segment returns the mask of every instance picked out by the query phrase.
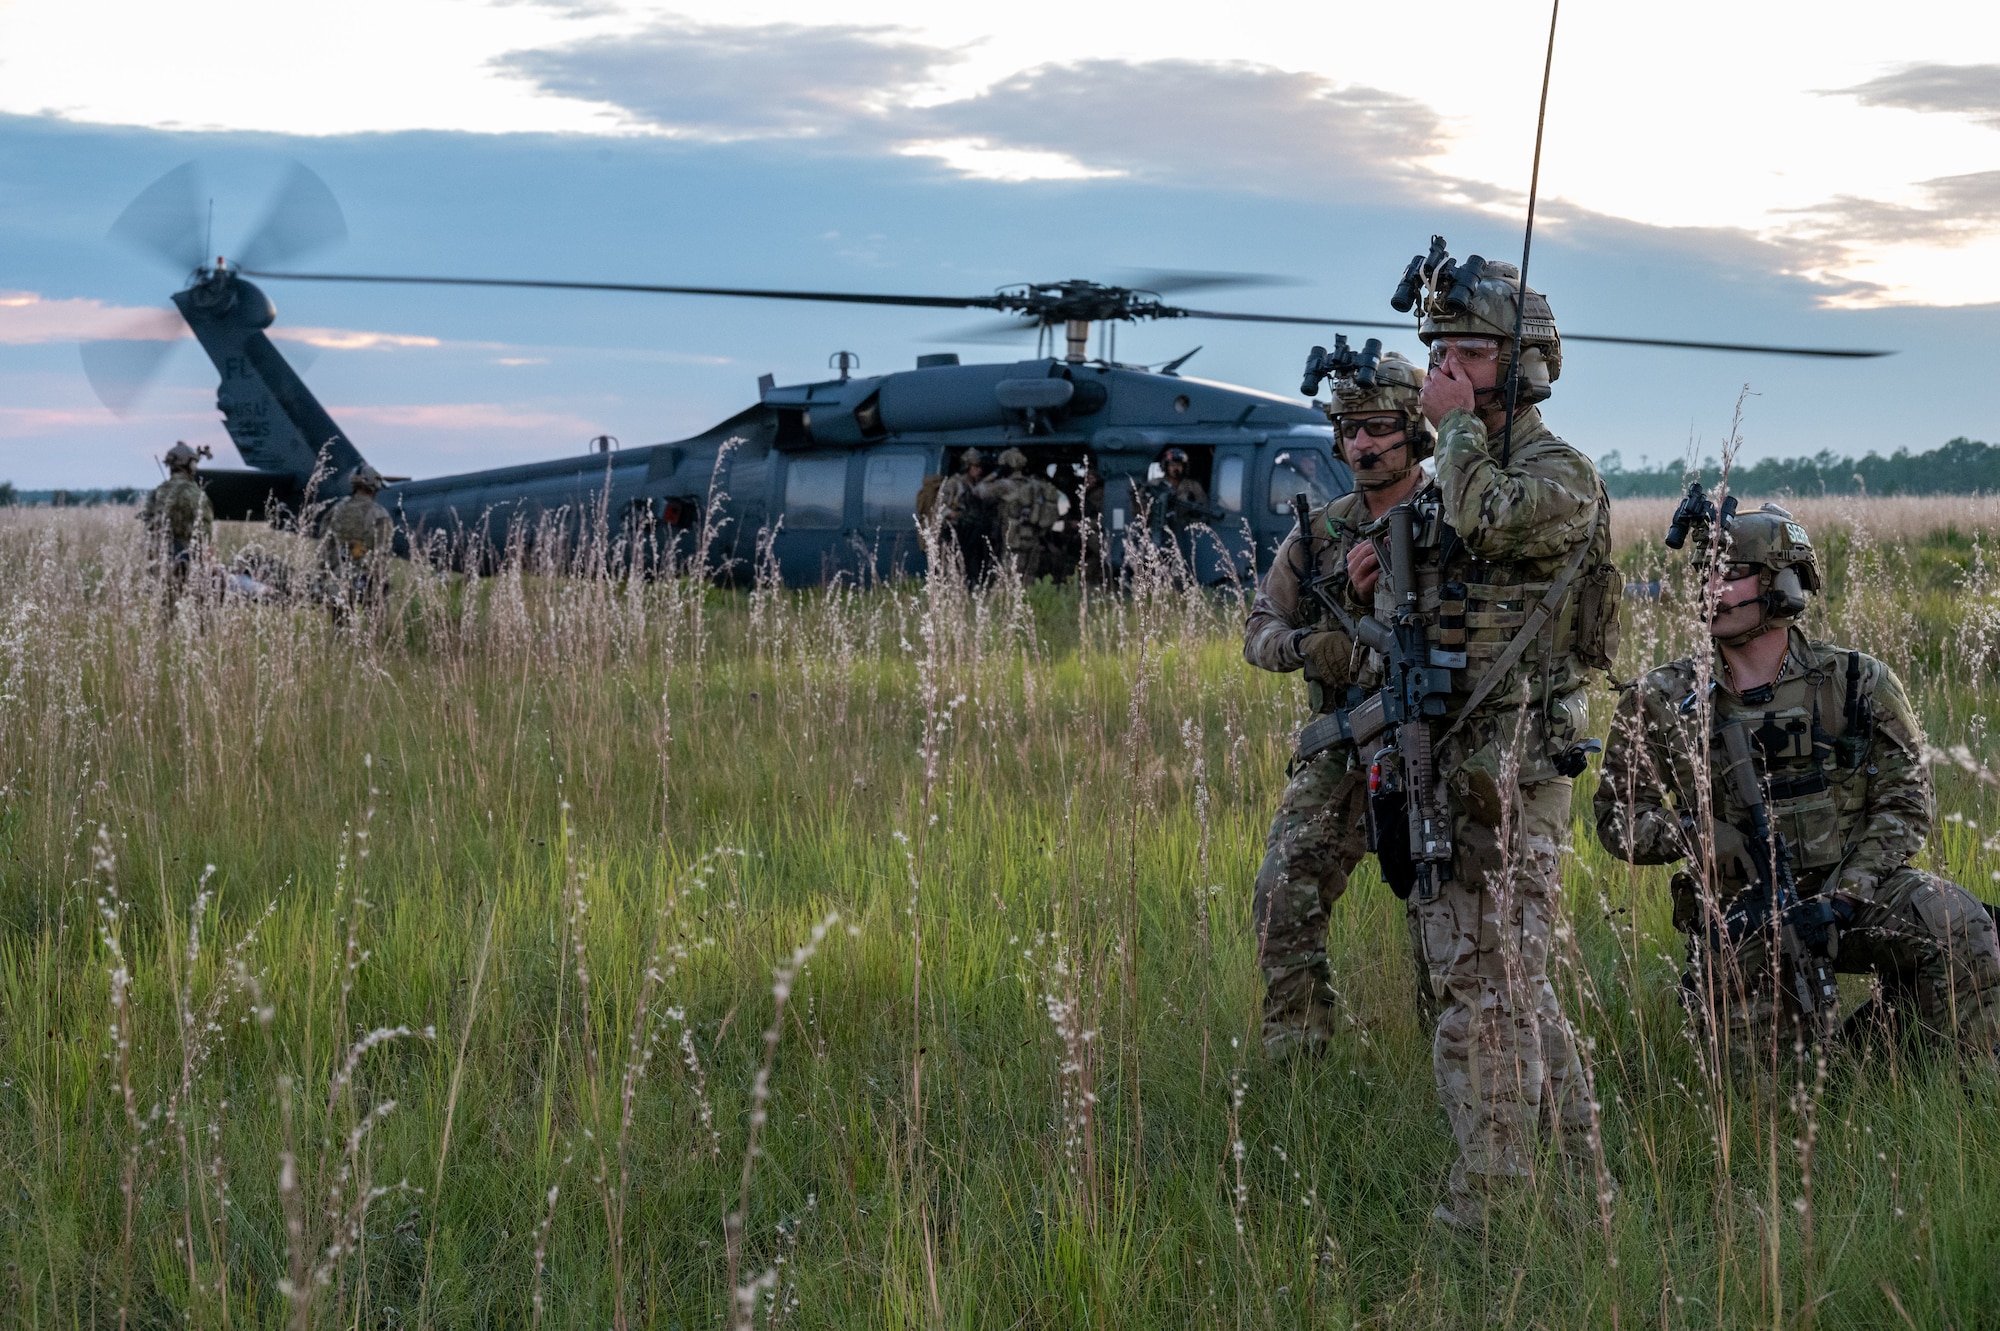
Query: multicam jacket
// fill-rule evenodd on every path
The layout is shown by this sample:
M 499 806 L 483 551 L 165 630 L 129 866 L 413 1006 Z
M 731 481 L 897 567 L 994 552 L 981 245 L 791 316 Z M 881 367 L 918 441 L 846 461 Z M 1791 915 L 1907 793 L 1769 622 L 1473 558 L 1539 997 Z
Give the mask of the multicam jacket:
M 205 492 L 196 480 L 184 475 L 174 475 L 150 492 L 141 516 L 154 540 L 165 537 L 175 555 L 186 550 L 198 536 L 205 541 L 213 539 L 213 509 Z
M 324 562 L 331 565 L 347 560 L 361 560 L 378 555 L 386 556 L 390 550 L 394 526 L 390 513 L 370 495 L 355 493 L 336 505 L 329 515 L 323 555 Z
M 1771 824 L 1789 845 L 1801 891 L 1810 894 L 1830 884 L 1851 895 L 1869 900 L 1879 880 L 1911 859 L 1932 825 L 1932 790 L 1921 756 L 1923 734 L 1900 680 L 1889 667 L 1868 655 L 1809 640 L 1793 626 L 1786 657 L 1775 684 L 1743 695 L 1732 690 L 1719 652 L 1713 666 L 1711 735 L 1703 736 L 1695 666 L 1691 657 L 1661 666 L 1627 688 L 1618 705 L 1593 806 L 1600 840 L 1613 854 L 1641 864 L 1672 863 L 1696 851 L 1698 787 L 1706 779 L 1714 817 L 1748 831 L 1751 817 L 1727 780 L 1717 727 L 1739 717 L 1745 722 L 1767 786 Z M 1856 707 L 1851 715 L 1846 706 L 1850 668 L 1856 677 Z M 1726 883 L 1730 895 L 1745 884 Z
M 1038 549 L 1044 533 L 1053 528 L 1060 516 L 1061 492 L 1043 477 L 1028 473 L 1017 473 L 981 482 L 978 488 L 980 495 L 995 505 L 1002 526 L 1004 547 L 1014 553 L 1029 553 Z
M 1586 672 L 1609 655 L 1605 620 L 1617 611 L 1603 600 L 1609 553 L 1609 503 L 1591 460 L 1547 430 L 1537 410 L 1529 409 L 1515 417 L 1513 451 L 1505 469 L 1490 452 L 1487 430 L 1471 412 L 1454 411 L 1441 423 L 1436 481 L 1415 494 L 1418 608 L 1433 647 L 1464 656 L 1453 672 L 1448 721 L 1456 722 L 1482 678 L 1530 619 L 1533 607 L 1571 565 L 1580 569 L 1557 613 L 1480 703 L 1451 752 L 1440 754 L 1441 771 L 1478 754 L 1484 762 L 1497 741 L 1520 730 L 1529 743 L 1515 756 L 1517 780 L 1531 783 L 1557 774 L 1551 758 L 1585 735 L 1588 721 L 1583 694 Z M 1282 546 L 1246 624 L 1245 659 L 1268 670 L 1298 669 L 1301 664 L 1290 644 L 1291 630 L 1321 618 L 1337 632 L 1337 616 L 1300 604 L 1296 532 Z M 1358 539 L 1387 539 L 1355 493 L 1323 507 L 1313 518 L 1313 532 L 1327 540 L 1316 561 L 1349 614 L 1371 613 L 1387 624 L 1395 611 L 1387 575 L 1379 579 L 1370 602 L 1359 604 L 1344 579 L 1346 552 Z M 1314 710 L 1347 705 L 1381 685 L 1386 664 L 1377 653 L 1355 644 L 1350 678 L 1314 682 Z M 1525 719 L 1518 710 L 1524 698 L 1533 706 Z

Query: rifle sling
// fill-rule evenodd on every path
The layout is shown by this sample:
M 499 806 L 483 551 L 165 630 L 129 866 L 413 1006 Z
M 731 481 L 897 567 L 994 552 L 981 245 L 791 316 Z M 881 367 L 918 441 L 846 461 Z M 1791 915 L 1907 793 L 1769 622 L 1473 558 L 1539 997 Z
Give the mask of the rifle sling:
M 1448 741 L 1466 725 L 1478 708 L 1511 670 L 1545 626 L 1555 618 L 1568 591 L 1587 558 L 1593 542 L 1587 537 L 1528 615 L 1527 620 L 1502 652 L 1488 667 L 1476 683 L 1458 718 L 1438 742 Z

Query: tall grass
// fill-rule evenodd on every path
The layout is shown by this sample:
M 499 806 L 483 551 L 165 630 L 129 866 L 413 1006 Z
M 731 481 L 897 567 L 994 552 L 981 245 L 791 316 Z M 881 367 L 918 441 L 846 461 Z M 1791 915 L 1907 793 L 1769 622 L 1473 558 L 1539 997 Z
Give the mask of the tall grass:
M 91 510 L 0 514 L 0 1297 L 11 1323 L 74 1326 L 1548 1325 L 1981 1326 L 2000 1305 L 2000 1131 L 1994 1077 L 1890 1050 L 1832 1063 L 1825 1084 L 1774 1099 L 1710 1075 L 1671 994 L 1681 965 L 1660 874 L 1611 861 L 1578 822 L 1556 977 L 1593 1054 L 1607 1165 L 1623 1186 L 1607 1224 L 1551 1203 L 1471 1243 L 1429 1221 L 1453 1152 L 1415 1010 L 1402 908 L 1365 867 L 1336 911 L 1331 956 L 1352 1036 L 1322 1060 L 1269 1067 L 1254 1052 L 1259 998 L 1248 892 L 1302 702 L 1297 682 L 1244 668 L 1235 639 L 1245 592 L 1190 589 L 1169 552 L 1138 550 L 1132 592 L 948 582 L 783 591 L 767 564 L 745 592 L 723 592 L 684 570 L 627 578 L 635 553 L 608 533 L 520 543 L 496 575 L 468 582 L 441 556 L 399 567 L 388 613 L 336 625 L 313 606 L 158 595 L 130 519 Z M 1974 528 L 1893 529 L 1855 502 L 1852 528 L 1826 541 L 1832 591 L 1815 616 L 1903 669 L 1934 732 L 1983 759 L 2000 661 L 2000 589 Z M 1959 769 L 1939 772 L 1944 823 L 1926 862 L 1980 889 L 2000 866 L 1990 789 Z M 1672 574 L 1664 597 L 1633 606 L 1623 674 L 1690 640 Z M 1634 577 L 1665 566 L 1635 545 Z

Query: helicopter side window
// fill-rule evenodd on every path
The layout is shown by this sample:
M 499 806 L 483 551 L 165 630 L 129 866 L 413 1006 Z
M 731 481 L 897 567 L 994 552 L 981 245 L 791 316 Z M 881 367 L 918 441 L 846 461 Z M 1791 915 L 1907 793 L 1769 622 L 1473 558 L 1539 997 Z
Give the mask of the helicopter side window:
M 1335 497 L 1336 489 L 1329 461 L 1317 451 L 1292 450 L 1281 453 L 1274 459 L 1268 493 L 1268 504 L 1272 514 L 1290 513 L 1294 495 L 1305 492 L 1315 509 Z
M 844 519 L 848 457 L 796 457 L 790 461 L 785 483 L 784 522 L 788 530 L 841 528 Z
M 910 529 L 914 527 L 916 502 L 926 474 L 925 458 L 920 454 L 902 453 L 880 453 L 867 457 L 864 475 L 862 505 L 864 526 Z
M 1245 459 L 1240 455 L 1224 456 L 1217 464 L 1215 473 L 1214 502 L 1226 513 L 1241 514 L 1244 504 L 1244 483 L 1246 468 Z

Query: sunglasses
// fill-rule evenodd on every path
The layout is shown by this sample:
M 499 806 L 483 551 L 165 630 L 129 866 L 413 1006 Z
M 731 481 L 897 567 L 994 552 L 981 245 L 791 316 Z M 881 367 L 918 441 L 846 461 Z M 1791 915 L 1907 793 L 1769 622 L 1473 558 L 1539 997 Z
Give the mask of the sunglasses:
M 1338 420 L 1337 425 L 1341 438 L 1350 441 L 1356 439 L 1364 429 L 1371 438 L 1381 438 L 1406 430 L 1405 420 L 1400 416 L 1370 416 L 1366 417 L 1343 417 Z
M 1501 345 L 1499 339 L 1487 337 L 1439 337 L 1430 346 L 1430 363 L 1432 367 L 1441 366 L 1448 353 L 1455 355 L 1460 362 L 1468 364 L 1497 361 Z

